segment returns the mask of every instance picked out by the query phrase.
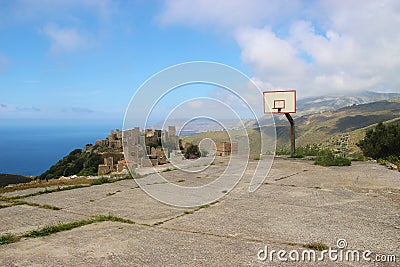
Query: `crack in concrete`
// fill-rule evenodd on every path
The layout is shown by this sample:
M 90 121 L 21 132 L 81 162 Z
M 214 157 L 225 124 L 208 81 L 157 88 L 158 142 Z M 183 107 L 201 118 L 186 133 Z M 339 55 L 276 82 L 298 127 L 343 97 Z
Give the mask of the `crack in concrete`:
M 184 233 L 201 235 L 206 236 L 210 236 L 219 238 L 232 239 L 241 241 L 246 242 L 251 242 L 261 244 L 274 244 L 281 245 L 298 246 L 302 247 L 305 245 L 302 243 L 288 242 L 284 241 L 272 240 L 265 240 L 246 237 L 241 237 L 237 235 L 232 235 L 218 234 L 206 232 L 189 230 L 178 228 L 161 226 L 156 228 L 161 229 L 169 231 L 179 232 Z
M 277 181 L 291 177 L 306 171 L 309 171 L 307 170 L 304 170 L 297 172 L 289 175 L 274 179 L 276 181 Z

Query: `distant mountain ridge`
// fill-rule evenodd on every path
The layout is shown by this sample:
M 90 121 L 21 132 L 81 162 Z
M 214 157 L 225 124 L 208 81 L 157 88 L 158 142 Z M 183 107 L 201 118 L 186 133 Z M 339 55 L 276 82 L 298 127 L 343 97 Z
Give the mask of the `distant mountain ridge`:
M 301 99 L 297 101 L 297 112 L 296 116 L 301 116 L 306 114 L 310 114 L 332 110 L 334 110 L 349 106 L 356 105 L 365 104 L 378 101 L 391 99 L 400 97 L 400 93 L 380 93 L 368 91 L 359 93 L 358 95 L 345 95 L 312 97 Z

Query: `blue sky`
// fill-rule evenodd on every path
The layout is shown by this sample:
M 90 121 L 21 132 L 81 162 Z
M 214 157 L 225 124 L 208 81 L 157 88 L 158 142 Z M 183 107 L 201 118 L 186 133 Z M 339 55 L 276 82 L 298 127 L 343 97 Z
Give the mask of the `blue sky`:
M 400 35 L 398 28 L 400 21 L 400 1 L 238 1 L 183 0 L 169 1 L 139 1 L 75 0 L 64 1 L 36 0 L 0 0 L 0 120 L 4 124 L 33 123 L 75 124 L 101 123 L 121 124 L 125 110 L 135 90 L 152 75 L 166 67 L 184 62 L 199 60 L 220 62 L 238 69 L 253 79 L 263 90 L 296 88 L 300 97 L 367 90 L 399 92 L 400 48 Z

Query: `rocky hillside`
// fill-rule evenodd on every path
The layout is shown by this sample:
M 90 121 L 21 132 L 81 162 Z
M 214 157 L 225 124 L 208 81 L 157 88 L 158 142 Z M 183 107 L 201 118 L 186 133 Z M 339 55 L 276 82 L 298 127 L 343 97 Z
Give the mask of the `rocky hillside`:
M 353 104 L 352 106 L 340 108 L 336 110 L 323 112 L 301 116 L 295 119 L 296 126 L 297 144 L 302 145 L 314 143 L 321 143 L 332 148 L 346 151 L 350 153 L 356 153 L 358 149 L 355 144 L 364 136 L 366 129 L 375 126 L 378 122 L 393 123 L 400 122 L 400 97 L 387 100 L 379 101 L 366 104 Z M 283 120 L 277 124 L 278 145 L 286 145 L 289 141 L 289 136 L 288 123 Z

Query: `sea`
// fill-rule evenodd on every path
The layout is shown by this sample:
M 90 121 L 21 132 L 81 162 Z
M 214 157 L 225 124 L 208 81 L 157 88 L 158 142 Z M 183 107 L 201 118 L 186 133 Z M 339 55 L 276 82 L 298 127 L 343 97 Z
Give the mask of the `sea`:
M 52 165 L 77 148 L 83 149 L 86 144 L 93 143 L 98 139 L 105 139 L 113 128 L 107 125 L 61 126 L 24 125 L 0 126 L 0 174 L 16 174 L 30 176 L 39 175 L 49 169 Z

